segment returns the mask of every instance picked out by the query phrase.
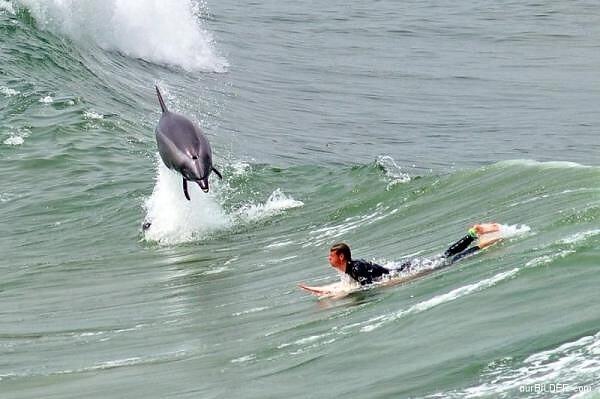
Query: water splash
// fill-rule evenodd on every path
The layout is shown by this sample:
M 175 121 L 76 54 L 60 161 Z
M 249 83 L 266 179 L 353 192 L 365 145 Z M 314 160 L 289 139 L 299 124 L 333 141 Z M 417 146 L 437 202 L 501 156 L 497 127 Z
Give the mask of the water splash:
M 11 2 L 2 0 L 0 0 L 0 11 L 5 11 L 11 14 L 14 14 L 15 12 L 14 8 Z
M 167 168 L 159 158 L 157 164 L 158 173 L 156 183 L 152 194 L 145 203 L 146 215 L 145 222 L 151 224 L 144 234 L 146 240 L 168 245 L 194 241 L 205 238 L 214 232 L 228 228 L 233 222 L 217 201 L 215 191 L 218 190 L 218 185 L 214 184 L 210 193 L 204 193 L 194 184 L 188 184 L 191 201 L 186 200 L 182 190 L 182 178 L 180 174 Z
M 391 156 L 379 156 L 377 159 L 376 164 L 383 169 L 386 173 L 386 175 L 390 180 L 386 188 L 388 191 L 397 184 L 402 183 L 407 183 L 411 181 L 410 176 L 406 173 L 403 172 L 401 168 L 395 161 Z
M 11 135 L 3 141 L 3 144 L 11 146 L 19 146 L 23 144 L 24 144 L 25 140 L 30 134 L 30 130 L 25 128 L 21 128 L 13 131 L 9 134 Z
M 39 101 L 40 103 L 47 104 L 51 104 L 55 101 L 54 100 L 49 94 L 48 96 L 40 98 Z
M 10 97 L 15 96 L 20 94 L 20 92 L 14 89 L 8 87 L 0 86 L 0 94 L 4 95 L 6 97 Z M 0 9 L 2 9 L 1 6 L 0 4 Z
M 278 188 L 269 196 L 265 203 L 247 203 L 242 205 L 235 211 L 229 213 L 222 207 L 221 202 L 226 193 L 232 189 L 226 181 L 213 180 L 210 193 L 203 193 L 195 183 L 188 182 L 188 186 L 191 202 L 186 199 L 182 190 L 182 178 L 180 174 L 167 168 L 157 154 L 157 175 L 156 182 L 153 192 L 144 205 L 146 212 L 144 223 L 147 227 L 144 232 L 144 240 L 152 242 L 156 242 L 162 245 L 172 245 L 202 240 L 208 238 L 214 233 L 232 228 L 236 224 L 252 223 L 282 214 L 285 210 L 303 206 L 304 202 L 296 200 Z
M 300 207 L 304 205 L 304 203 L 286 195 L 278 188 L 270 195 L 265 204 L 247 204 L 241 207 L 237 212 L 237 216 L 242 220 L 246 222 L 251 222 L 277 215 L 288 209 Z
M 104 119 L 104 115 L 97 113 L 91 110 L 86 110 L 83 115 L 85 119 L 90 120 L 100 120 Z
M 502 239 L 509 239 L 529 233 L 532 229 L 526 225 L 522 225 L 516 224 L 518 225 L 500 225 L 500 231 Z

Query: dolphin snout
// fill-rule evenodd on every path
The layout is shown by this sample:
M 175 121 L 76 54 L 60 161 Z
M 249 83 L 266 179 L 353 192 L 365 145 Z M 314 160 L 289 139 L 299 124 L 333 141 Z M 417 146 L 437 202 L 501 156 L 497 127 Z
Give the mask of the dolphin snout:
M 208 193 L 209 191 L 209 185 L 207 177 L 206 179 L 198 180 L 197 182 L 200 187 L 204 193 Z

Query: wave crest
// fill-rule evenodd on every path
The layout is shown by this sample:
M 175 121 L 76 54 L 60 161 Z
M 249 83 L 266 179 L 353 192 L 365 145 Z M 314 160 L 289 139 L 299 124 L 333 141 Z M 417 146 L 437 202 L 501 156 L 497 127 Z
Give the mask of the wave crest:
M 179 66 L 189 71 L 196 70 L 205 70 L 215 72 L 224 72 L 228 66 L 227 61 L 215 53 L 212 35 L 201 26 L 198 17 L 201 13 L 200 5 L 190 0 L 130 0 L 126 1 L 110 0 L 96 0 L 83 2 L 76 0 L 18 0 L 19 5 L 28 9 L 34 17 L 41 28 L 56 34 L 64 35 L 77 42 L 91 42 L 106 50 L 117 51 L 134 58 L 138 58 L 157 63 Z

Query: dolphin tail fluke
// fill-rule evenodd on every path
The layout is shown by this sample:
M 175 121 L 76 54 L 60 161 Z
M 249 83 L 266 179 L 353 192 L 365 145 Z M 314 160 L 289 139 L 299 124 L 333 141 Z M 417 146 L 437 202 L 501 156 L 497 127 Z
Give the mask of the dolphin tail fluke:
M 212 167 L 212 170 L 219 178 L 220 179 L 222 180 L 222 176 L 221 174 L 216 168 Z
M 158 86 L 155 86 L 159 102 L 163 113 L 168 111 L 159 89 Z
M 191 199 L 188 190 L 187 180 L 184 177 L 183 179 L 183 188 L 184 194 L 187 200 L 190 201 L 191 201 Z

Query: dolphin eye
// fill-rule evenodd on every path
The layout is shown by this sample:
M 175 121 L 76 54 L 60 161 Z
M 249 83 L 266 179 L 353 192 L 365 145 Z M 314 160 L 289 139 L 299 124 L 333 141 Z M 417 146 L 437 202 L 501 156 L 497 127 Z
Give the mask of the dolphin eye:
M 194 156 L 196 155 L 192 156 L 193 161 L 194 160 L 198 160 L 198 156 Z

